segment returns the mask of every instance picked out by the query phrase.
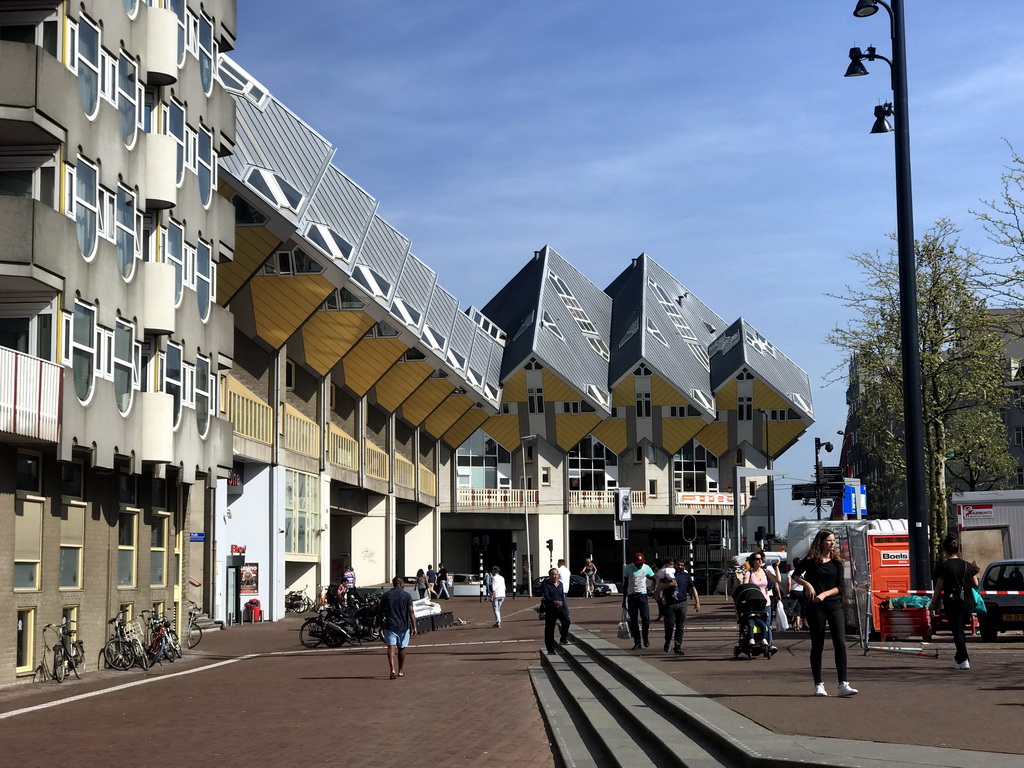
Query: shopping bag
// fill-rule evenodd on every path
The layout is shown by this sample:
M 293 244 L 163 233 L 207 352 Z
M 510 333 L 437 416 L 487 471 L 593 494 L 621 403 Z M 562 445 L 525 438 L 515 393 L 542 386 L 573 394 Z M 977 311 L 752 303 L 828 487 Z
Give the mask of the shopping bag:
M 617 636 L 621 639 L 627 639 L 631 638 L 631 634 L 627 617 L 627 613 L 625 607 L 623 607 L 622 615 L 617 630 Z
M 777 605 L 774 620 L 775 630 L 779 632 L 786 632 L 789 628 L 789 621 L 781 601 Z
M 980 614 L 987 613 L 987 609 L 978 589 L 972 587 L 973 598 L 975 605 L 974 609 L 975 613 Z

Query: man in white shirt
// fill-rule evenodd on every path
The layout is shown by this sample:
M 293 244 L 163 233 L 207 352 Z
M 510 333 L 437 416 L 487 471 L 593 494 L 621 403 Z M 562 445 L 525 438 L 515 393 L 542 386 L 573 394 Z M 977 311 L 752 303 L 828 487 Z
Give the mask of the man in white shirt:
M 630 631 L 634 641 L 633 650 L 640 649 L 642 643 L 644 647 L 649 647 L 649 631 L 650 617 L 647 597 L 648 591 L 648 580 L 654 578 L 654 572 L 645 562 L 643 554 L 639 552 L 635 554 L 633 563 L 625 566 L 623 570 L 623 588 L 625 605 L 628 611 Z
M 559 559 L 557 568 L 559 575 L 559 580 L 566 597 L 568 597 L 570 585 L 571 574 L 564 559 Z
M 500 569 L 495 565 L 491 571 L 491 587 L 490 602 L 491 600 L 495 621 L 493 627 L 500 628 L 501 624 L 501 606 L 506 596 L 506 587 L 504 578 L 500 574 Z

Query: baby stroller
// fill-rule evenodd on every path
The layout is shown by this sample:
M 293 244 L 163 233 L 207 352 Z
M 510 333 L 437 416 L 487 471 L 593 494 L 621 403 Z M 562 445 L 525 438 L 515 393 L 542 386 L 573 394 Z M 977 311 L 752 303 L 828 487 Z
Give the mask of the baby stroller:
M 773 644 L 772 632 L 766 609 L 766 599 L 762 591 L 756 584 L 738 584 L 733 594 L 734 605 L 736 610 L 739 636 L 738 642 L 734 649 L 734 659 L 745 654 L 748 659 L 760 654 L 769 660 L 777 650 Z

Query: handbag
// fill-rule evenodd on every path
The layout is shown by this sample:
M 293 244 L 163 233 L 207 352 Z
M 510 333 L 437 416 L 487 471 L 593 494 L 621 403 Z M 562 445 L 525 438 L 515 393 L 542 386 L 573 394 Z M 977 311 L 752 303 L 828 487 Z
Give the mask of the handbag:
M 981 614 L 987 613 L 987 608 L 978 589 L 972 586 L 971 591 L 973 595 L 974 603 L 974 613 Z
M 790 626 L 787 615 L 781 601 L 776 606 L 775 610 L 774 623 L 776 631 L 780 632 L 784 632 L 788 630 Z
M 623 608 L 620 622 L 618 623 L 617 634 L 619 639 L 630 639 L 632 635 L 630 630 L 625 605 Z

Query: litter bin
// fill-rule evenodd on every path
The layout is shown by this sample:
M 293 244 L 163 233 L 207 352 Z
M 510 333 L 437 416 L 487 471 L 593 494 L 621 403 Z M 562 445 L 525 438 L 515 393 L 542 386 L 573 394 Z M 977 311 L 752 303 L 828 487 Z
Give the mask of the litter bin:
M 251 624 L 262 621 L 261 612 L 261 606 L 259 600 L 251 599 L 244 604 L 245 614 Z
M 924 607 L 920 608 L 907 607 L 903 608 L 889 608 L 879 607 L 879 633 L 882 639 L 906 639 L 911 636 L 921 637 L 925 641 L 929 641 L 932 635 L 930 610 Z

